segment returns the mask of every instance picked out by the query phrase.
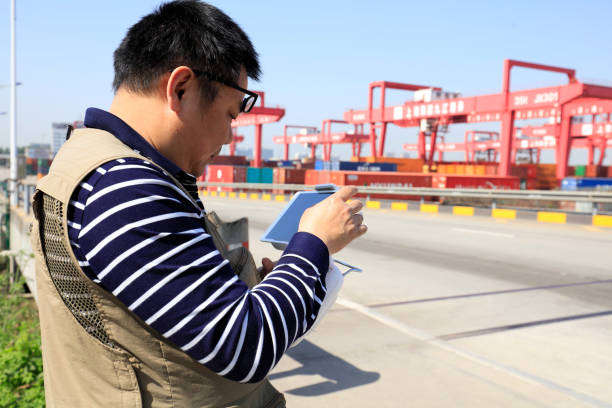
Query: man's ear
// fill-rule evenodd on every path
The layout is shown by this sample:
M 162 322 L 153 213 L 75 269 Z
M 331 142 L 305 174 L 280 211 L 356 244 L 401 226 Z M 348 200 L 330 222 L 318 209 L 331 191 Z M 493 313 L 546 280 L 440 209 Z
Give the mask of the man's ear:
M 165 95 L 167 103 L 169 108 L 176 113 L 180 112 L 182 104 L 182 100 L 186 92 L 187 92 L 196 85 L 195 75 L 189 67 L 181 66 L 174 69 L 171 73 L 166 84 Z

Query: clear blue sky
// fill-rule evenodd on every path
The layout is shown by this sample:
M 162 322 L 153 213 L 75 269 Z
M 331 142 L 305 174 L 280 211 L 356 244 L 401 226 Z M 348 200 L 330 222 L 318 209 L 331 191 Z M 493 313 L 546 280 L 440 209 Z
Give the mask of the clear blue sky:
M 367 104 L 368 83 L 377 79 L 438 86 L 467 95 L 500 92 L 503 58 L 509 58 L 575 68 L 581 81 L 612 85 L 612 2 L 608 1 L 456 1 L 248 1 L 231 0 L 212 2 L 233 18 L 249 35 L 260 55 L 264 73 L 261 83 L 250 84 L 251 88 L 265 90 L 267 104 L 285 107 L 287 114 L 280 124 L 264 126 L 264 147 L 272 147 L 271 137 L 280 134 L 284 123 L 319 126 L 324 118 L 341 118 L 344 110 L 364 108 Z M 88 106 L 107 108 L 112 100 L 112 53 L 130 26 L 160 3 L 146 0 L 65 1 L 17 0 L 18 81 L 24 84 L 18 88 L 18 145 L 50 141 L 50 122 L 81 120 Z M 0 2 L 0 84 L 9 83 L 10 1 Z M 516 69 L 513 73 L 513 89 L 547 86 L 564 83 L 563 76 Z M 389 136 L 386 150 L 401 154 L 401 144 L 416 142 L 416 129 L 393 128 Z M 0 145 L 8 146 L 8 116 L 0 116 Z M 9 90 L 0 87 L 0 113 L 9 109 Z M 461 139 L 466 127 L 456 126 L 447 139 Z M 390 102 L 402 102 L 407 96 L 399 92 L 390 94 Z M 252 129 L 245 129 L 246 145 L 252 145 Z M 497 129 L 496 125 L 471 125 L 479 129 Z

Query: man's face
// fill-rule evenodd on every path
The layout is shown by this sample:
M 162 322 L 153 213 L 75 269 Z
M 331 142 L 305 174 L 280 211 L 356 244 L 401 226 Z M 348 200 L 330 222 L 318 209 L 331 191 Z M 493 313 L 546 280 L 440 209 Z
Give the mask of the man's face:
M 220 151 L 223 145 L 231 143 L 232 139 L 231 123 L 240 113 L 240 109 L 244 94 L 238 90 L 222 84 L 218 84 L 219 90 L 215 99 L 212 103 L 205 103 L 201 101 L 187 112 L 187 117 L 184 123 L 184 140 L 190 148 L 189 172 L 196 176 L 201 175 L 204 171 L 205 167 Z M 243 68 L 236 85 L 246 89 L 248 85 L 248 78 Z

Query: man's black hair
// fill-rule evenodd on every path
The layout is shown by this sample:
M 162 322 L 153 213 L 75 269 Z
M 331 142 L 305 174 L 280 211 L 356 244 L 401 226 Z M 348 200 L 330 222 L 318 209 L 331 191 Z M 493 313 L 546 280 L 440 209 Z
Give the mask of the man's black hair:
M 129 29 L 125 37 L 114 53 L 114 63 L 115 75 L 113 86 L 115 92 L 122 86 L 133 92 L 147 94 L 152 93 L 161 76 L 179 66 L 186 66 L 206 73 L 200 79 L 203 98 L 209 102 L 215 99 L 218 90 L 217 84 L 205 78 L 208 77 L 236 83 L 239 77 L 241 66 L 245 67 L 247 75 L 251 78 L 257 80 L 261 73 L 257 53 L 247 35 L 230 17 L 212 5 L 196 0 L 176 0 L 161 5 L 152 13 L 144 17 Z

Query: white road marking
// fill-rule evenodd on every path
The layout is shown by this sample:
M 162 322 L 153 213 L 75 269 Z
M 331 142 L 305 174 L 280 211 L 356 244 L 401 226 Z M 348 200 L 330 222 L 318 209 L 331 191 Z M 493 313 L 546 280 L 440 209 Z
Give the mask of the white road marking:
M 342 298 L 338 298 L 337 303 L 342 306 L 349 308 L 400 332 L 413 338 L 457 355 L 482 365 L 499 371 L 512 376 L 526 382 L 537 385 L 559 392 L 573 398 L 578 401 L 598 407 L 612 408 L 612 405 L 585 394 L 573 390 L 569 388 L 546 379 L 517 369 L 491 360 L 472 352 L 453 345 L 446 341 L 437 338 L 433 335 L 414 327 L 412 327 L 361 304 Z
M 510 238 L 515 238 L 514 234 L 510 234 L 495 232 L 486 231 L 469 229 L 461 228 L 452 228 L 453 231 L 464 232 L 478 234 L 494 236 Z

